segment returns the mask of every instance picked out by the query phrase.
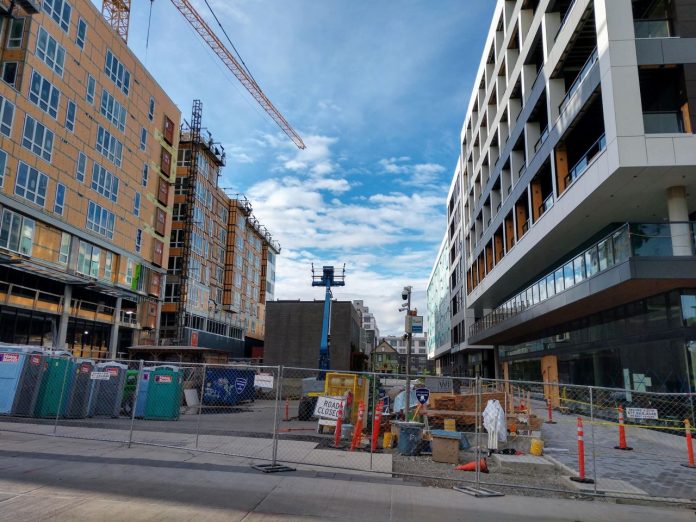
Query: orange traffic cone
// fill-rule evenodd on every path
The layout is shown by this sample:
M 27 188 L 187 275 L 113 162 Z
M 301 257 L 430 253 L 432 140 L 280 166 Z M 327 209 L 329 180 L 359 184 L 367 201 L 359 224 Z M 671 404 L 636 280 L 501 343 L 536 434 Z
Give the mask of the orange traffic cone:
M 455 468 L 455 470 L 466 471 L 476 471 L 476 461 L 472 461 L 465 464 L 460 465 Z M 482 457 L 479 464 L 480 472 L 488 473 L 488 470 L 486 460 Z

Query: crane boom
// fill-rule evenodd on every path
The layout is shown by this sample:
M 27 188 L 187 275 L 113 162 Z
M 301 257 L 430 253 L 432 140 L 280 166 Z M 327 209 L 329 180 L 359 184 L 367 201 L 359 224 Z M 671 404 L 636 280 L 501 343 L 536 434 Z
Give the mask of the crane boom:
M 302 139 L 263 92 L 257 83 L 220 40 L 215 33 L 191 4 L 189 0 L 170 0 L 199 35 L 271 118 L 294 143 L 299 149 L 305 149 L 305 145 Z M 131 0 L 103 0 L 102 11 L 107 21 L 118 33 L 123 39 L 127 41 Z

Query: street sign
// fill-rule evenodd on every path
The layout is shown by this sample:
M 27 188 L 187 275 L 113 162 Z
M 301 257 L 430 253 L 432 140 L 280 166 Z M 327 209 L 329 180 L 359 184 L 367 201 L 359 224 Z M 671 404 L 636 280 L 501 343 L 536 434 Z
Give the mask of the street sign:
M 639 419 L 658 419 L 658 409 L 634 408 L 626 408 L 626 414 L 628 418 Z
M 343 401 L 343 397 L 332 397 L 322 396 L 317 398 L 317 403 L 314 412 L 314 416 L 319 418 L 337 420 L 338 418 L 338 411 L 341 407 Z
M 238 394 L 242 394 L 247 385 L 247 379 L 242 377 L 239 377 L 235 379 L 235 387 Z
M 406 315 L 406 333 L 423 333 L 423 316 L 414 316 Z
M 415 390 L 415 392 L 416 396 L 419 403 L 423 405 L 427 403 L 429 398 L 430 392 L 431 391 L 427 388 L 419 388 Z
M 426 387 L 434 393 L 453 393 L 453 382 L 452 378 L 425 377 L 425 383 Z

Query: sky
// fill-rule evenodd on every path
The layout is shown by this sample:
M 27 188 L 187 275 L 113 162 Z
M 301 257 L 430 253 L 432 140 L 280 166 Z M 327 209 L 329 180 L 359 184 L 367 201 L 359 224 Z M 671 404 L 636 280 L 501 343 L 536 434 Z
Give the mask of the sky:
M 133 1 L 128 44 L 178 106 L 184 119 L 189 119 L 193 98 L 203 101 L 203 124 L 227 150 L 227 161 L 219 185 L 249 197 L 256 215 L 283 247 L 277 262 L 275 297 L 279 299 L 323 299 L 323 289 L 311 287 L 311 264 L 346 266 L 346 287 L 333 289 L 335 299 L 362 299 L 375 315 L 381 335 L 403 334 L 404 316 L 399 310 L 403 285 L 413 286 L 412 305 L 424 316 L 427 283 L 444 233 L 446 196 L 459 153 L 459 136 L 495 2 L 490 0 L 207 0 L 260 87 L 305 141 L 306 150 L 297 149 L 192 30 L 168 0 Z M 191 1 L 223 40 L 224 36 L 203 0 Z M 152 10 L 151 34 L 146 38 L 150 6 Z

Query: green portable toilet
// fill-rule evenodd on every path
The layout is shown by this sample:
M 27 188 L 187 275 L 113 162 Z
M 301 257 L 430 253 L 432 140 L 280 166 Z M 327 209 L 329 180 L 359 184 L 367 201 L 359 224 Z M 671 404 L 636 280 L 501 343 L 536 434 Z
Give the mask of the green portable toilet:
M 180 374 L 177 368 L 169 366 L 165 367 L 155 367 L 150 373 L 144 419 L 171 420 L 177 420 L 179 416 L 182 392 L 182 386 Z
M 60 414 L 65 415 L 69 403 L 76 370 L 75 363 L 72 359 L 65 357 L 48 357 L 45 361 L 45 369 L 42 382 L 36 402 L 34 414 L 38 417 L 55 417 L 58 413 L 60 407 Z

